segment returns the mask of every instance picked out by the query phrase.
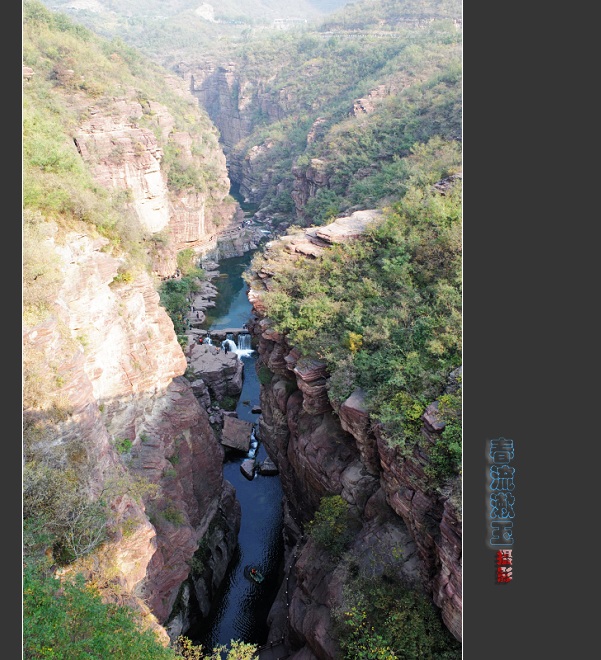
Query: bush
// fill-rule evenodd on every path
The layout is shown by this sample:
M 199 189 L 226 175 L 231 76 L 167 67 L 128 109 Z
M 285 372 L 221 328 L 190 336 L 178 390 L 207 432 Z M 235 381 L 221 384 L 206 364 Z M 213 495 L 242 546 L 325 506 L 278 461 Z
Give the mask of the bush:
M 106 501 L 91 499 L 85 479 L 85 470 L 79 470 L 56 468 L 38 461 L 27 461 L 23 471 L 23 518 L 24 552 L 26 556 L 35 556 L 52 546 L 55 561 L 61 565 L 66 565 L 78 558 L 87 555 L 100 545 L 106 538 L 108 524 L 111 516 Z
M 462 461 L 462 425 L 461 421 L 462 405 L 461 390 L 454 394 L 445 394 L 439 397 L 438 417 L 446 424 L 440 438 L 435 445 L 429 447 L 429 456 L 430 464 L 425 468 L 426 474 L 439 482 L 458 474 L 460 470 Z
M 198 265 L 199 258 L 191 248 L 187 248 L 177 253 L 177 265 L 182 274 L 183 278 L 194 278 L 205 279 L 205 273 Z
M 238 402 L 238 398 L 234 396 L 228 396 L 226 395 L 220 400 L 218 402 L 219 407 L 227 411 L 234 411 L 236 408 Z
M 129 439 L 121 439 L 117 438 L 115 441 L 115 448 L 119 454 L 124 454 L 129 452 L 133 446 L 133 442 Z
M 273 376 L 272 372 L 265 366 L 263 365 L 259 367 L 257 374 L 258 378 L 261 385 L 269 385 L 272 380 Z
M 334 558 L 340 557 L 353 535 L 353 526 L 348 503 L 339 495 L 321 497 L 320 505 L 308 527 L 308 534 Z
M 345 603 L 343 608 L 333 613 L 335 625 L 344 660 L 383 660 L 425 658 L 435 658 L 439 660 L 461 660 L 461 645 L 446 628 L 437 608 L 422 592 L 407 587 L 395 580 L 361 576 L 350 581 L 343 589 Z
M 185 318 L 185 314 L 189 308 L 189 296 L 198 291 L 199 285 L 199 281 L 202 271 L 198 270 L 192 270 L 188 275 L 178 279 L 169 279 L 162 282 L 159 288 L 160 303 L 166 310 L 174 325 L 174 329 L 177 335 L 183 336 L 180 342 L 180 337 L 178 337 L 178 341 L 183 348 L 187 343 L 187 338 L 184 336 L 187 329 Z
M 186 660 L 253 660 L 257 657 L 258 647 L 256 644 L 252 644 L 236 640 L 232 640 L 229 650 L 225 645 L 219 645 L 213 648 L 212 652 L 206 655 L 201 645 L 193 645 L 190 639 L 183 636 L 179 636 L 174 644 L 174 647 L 178 657 L 184 658 Z
M 164 519 L 173 524 L 179 526 L 185 523 L 186 519 L 183 513 L 172 505 L 169 505 L 163 510 L 162 515 Z
M 24 658 L 125 658 L 129 660 L 172 660 L 176 657 L 174 651 L 163 646 L 159 641 L 154 632 L 144 627 L 138 615 L 130 608 L 103 603 L 99 593 L 85 583 L 82 575 L 60 581 L 44 571 L 41 566 L 26 565 L 23 575 L 23 654 Z

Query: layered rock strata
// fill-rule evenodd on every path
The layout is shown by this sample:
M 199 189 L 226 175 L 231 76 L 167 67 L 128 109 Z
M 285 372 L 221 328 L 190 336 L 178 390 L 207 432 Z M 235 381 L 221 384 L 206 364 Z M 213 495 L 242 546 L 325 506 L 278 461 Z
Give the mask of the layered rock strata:
M 334 412 L 328 398 L 326 365 L 310 356 L 303 356 L 272 328 L 261 300 L 262 292 L 269 290 L 269 280 L 279 267 L 300 255 L 304 258 L 316 258 L 333 243 L 355 237 L 380 215 L 370 211 L 342 218 L 328 226 L 301 231 L 268 244 L 265 261 L 259 272 L 254 272 L 249 296 L 256 319 L 251 325 L 258 347 L 257 369 L 268 369 L 271 375 L 261 392 L 260 436 L 278 468 L 292 519 L 298 527 L 310 520 L 324 495 L 342 495 L 360 522 L 360 529 L 350 549 L 354 555 L 377 562 L 382 550 L 402 548 L 403 561 L 396 567 L 403 580 L 425 590 L 440 609 L 444 623 L 457 639 L 461 640 L 461 522 L 460 485 L 457 480 L 441 490 L 434 488 L 425 473 L 428 458 L 417 445 L 410 456 L 388 446 L 367 411 L 364 392 L 357 388 Z M 315 658 L 333 660 L 340 657 L 332 627 L 331 611 L 342 604 L 343 566 L 326 568 L 328 561 L 322 550 L 311 541 L 303 545 L 297 532 L 292 541 L 299 544 L 287 596 L 281 595 L 274 606 L 272 618 L 277 629 L 272 639 L 283 629 L 282 611 L 287 612 L 288 642 L 295 651 L 292 659 Z M 435 442 L 445 425 L 437 418 L 435 402 L 424 415 L 422 432 L 426 441 Z
M 229 196 L 229 181 L 224 154 L 219 147 L 214 128 L 202 117 L 194 99 L 182 86 L 182 82 L 176 79 L 171 82 L 175 89 L 190 105 L 190 113 L 196 113 L 203 134 L 194 134 L 176 130 L 174 117 L 165 105 L 149 100 L 141 101 L 133 94 L 119 98 L 104 99 L 102 103 L 81 108 L 83 118 L 74 134 L 74 144 L 97 182 L 109 190 L 122 191 L 134 217 L 149 234 L 167 233 L 170 238 L 169 249 L 158 244 L 154 256 L 154 269 L 163 278 L 175 273 L 177 251 L 190 247 L 201 255 L 217 247 L 220 235 L 239 227 L 240 209 Z M 168 143 L 185 167 L 203 171 L 207 181 L 202 189 L 190 186 L 178 190 L 169 185 L 169 165 L 165 165 L 165 147 Z
M 223 450 L 210 425 L 208 417 L 185 377 L 186 361 L 150 276 L 144 273 L 128 284 L 117 278 L 122 261 L 103 251 L 109 240 L 88 235 L 89 227 L 83 224 L 81 230 L 66 234 L 60 242 L 51 237 L 41 247 L 55 258 L 63 283 L 47 315 L 28 320 L 23 329 L 24 366 L 29 390 L 24 399 L 24 425 L 52 430 L 28 435 L 26 453 L 59 467 L 76 469 L 94 497 L 104 493 L 112 509 L 108 539 L 81 568 L 96 581 L 110 574 L 106 595 L 138 607 L 159 631 L 169 618 L 182 585 L 190 573 L 190 563 L 209 527 L 223 538 L 214 540 L 216 551 L 212 565 L 198 580 L 210 594 L 223 574 L 235 547 L 240 512 L 231 485 L 224 481 L 222 471 Z M 40 383 L 38 394 L 29 389 Z

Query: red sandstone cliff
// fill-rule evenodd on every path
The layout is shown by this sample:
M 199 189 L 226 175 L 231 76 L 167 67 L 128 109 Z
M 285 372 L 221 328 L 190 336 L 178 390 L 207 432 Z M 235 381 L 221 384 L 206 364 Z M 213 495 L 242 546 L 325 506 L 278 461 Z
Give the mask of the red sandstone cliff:
M 123 191 L 128 205 L 143 228 L 151 234 L 162 233 L 170 238 L 170 250 L 155 254 L 154 267 L 159 276 L 170 276 L 175 270 L 175 255 L 180 249 L 191 248 L 200 254 L 216 247 L 219 235 L 232 227 L 239 213 L 239 207 L 229 195 L 229 181 L 224 154 L 219 146 L 216 131 L 191 94 L 182 88 L 183 82 L 174 78 L 169 84 L 188 106 L 188 113 L 197 122 L 194 131 L 179 131 L 173 112 L 159 102 L 139 98 L 132 89 L 120 97 L 106 97 L 100 102 L 78 100 L 82 119 L 74 134 L 75 145 L 97 183 L 110 190 Z M 179 189 L 169 184 L 169 168 L 176 166 L 164 156 L 166 148 L 177 157 L 177 166 L 197 173 L 197 184 Z
M 27 454 L 88 474 L 87 484 L 97 495 L 104 491 L 113 511 L 107 542 L 78 566 L 113 599 L 138 606 L 166 638 L 166 632 L 157 625 L 167 622 L 181 586 L 190 572 L 190 562 L 210 524 L 224 530 L 220 542 L 225 567 L 236 543 L 240 512 L 231 485 L 222 478 L 223 451 L 210 426 L 206 411 L 198 402 L 187 380 L 182 378 L 187 362 L 149 274 L 140 274 L 130 284 L 116 281 L 121 261 L 103 250 L 109 240 L 91 235 L 83 222 L 80 231 L 69 232 L 59 241 L 51 237 L 40 247 L 55 256 L 62 283 L 48 313 L 23 325 L 24 368 L 30 382 L 39 382 L 38 396 L 25 401 L 24 424 L 52 425 L 47 433 L 28 435 Z M 214 575 L 209 571 L 204 578 L 211 581 Z
M 273 329 L 261 303 L 261 292 L 269 289 L 269 280 L 280 264 L 298 254 L 314 259 L 330 244 L 359 234 L 377 215 L 373 212 L 360 212 L 324 227 L 307 229 L 274 242 L 268 246 L 266 266 L 255 274 L 249 294 L 257 319 L 250 327 L 257 339 L 260 358 L 257 364 L 272 373 L 271 381 L 262 387 L 260 433 L 279 469 L 292 517 L 304 523 L 310 520 L 322 496 L 340 494 L 361 519 L 361 529 L 352 544 L 351 551 L 362 557 L 378 557 L 381 552 L 390 556 L 395 546 L 403 548 L 404 563 L 398 569 L 406 580 L 421 584 L 441 611 L 443 621 L 454 636 L 461 640 L 461 577 L 462 571 L 460 482 L 454 481 L 441 490 L 434 487 L 423 472 L 428 460 L 417 445 L 409 456 L 387 446 L 367 411 L 363 391 L 355 390 L 335 413 L 329 401 L 327 389 L 328 374 L 324 363 L 301 354 Z M 298 530 L 289 544 L 299 543 L 292 573 L 293 587 L 285 598 L 283 594 L 272 612 L 272 622 L 279 635 L 285 628 L 285 616 L 289 623 L 289 640 L 294 648 L 302 647 L 292 658 L 329 659 L 340 657 L 332 629 L 331 610 L 341 604 L 344 573 L 342 567 L 324 571 L 320 566 L 327 565 L 320 549 L 311 541 L 303 546 Z M 423 435 L 433 443 L 445 426 L 437 421 L 433 404 L 424 416 Z M 295 529 L 296 523 L 289 518 L 291 529 Z

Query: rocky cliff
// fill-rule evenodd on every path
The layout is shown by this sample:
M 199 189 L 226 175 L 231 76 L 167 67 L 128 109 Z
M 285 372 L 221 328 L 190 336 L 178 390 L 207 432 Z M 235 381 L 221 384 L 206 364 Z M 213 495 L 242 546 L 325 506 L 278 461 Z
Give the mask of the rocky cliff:
M 260 433 L 271 456 L 278 465 L 289 508 L 288 529 L 289 556 L 295 555 L 287 596 L 282 595 L 272 612 L 273 639 L 288 628 L 288 641 L 297 651 L 292 657 L 302 660 L 341 658 L 332 624 L 332 611 L 341 606 L 348 567 L 330 565 L 323 550 L 299 531 L 313 516 L 323 495 L 342 495 L 360 524 L 349 551 L 364 564 L 391 557 L 400 547 L 403 559 L 393 569 L 405 583 L 420 586 L 440 609 L 444 623 L 458 641 L 461 637 L 461 523 L 460 484 L 456 481 L 442 490 L 435 488 L 423 472 L 428 460 L 417 445 L 409 455 L 387 446 L 367 410 L 364 393 L 358 388 L 334 411 L 328 397 L 328 375 L 325 363 L 309 355 L 301 355 L 271 324 L 260 299 L 275 271 L 297 254 L 314 259 L 331 244 L 356 236 L 379 215 L 372 211 L 362 211 L 324 227 L 307 229 L 268 244 L 273 256 L 259 272 L 255 272 L 249 295 L 256 317 L 250 329 L 255 334 L 260 358 L 256 365 L 270 374 L 262 387 Z M 422 434 L 432 443 L 444 428 L 433 403 L 424 416 Z
M 220 65 L 211 60 L 194 66 L 181 63 L 176 69 L 189 86 L 190 90 L 218 127 L 223 148 L 228 160 L 229 176 L 240 185 L 240 193 L 246 202 L 256 204 L 261 202 L 272 184 L 277 185 L 279 178 L 270 167 L 265 167 L 265 161 L 276 142 L 269 139 L 247 145 L 245 141 L 260 121 L 272 123 L 283 119 L 302 108 L 296 93 L 286 87 L 271 89 L 270 85 L 283 62 L 273 63 L 269 76 L 258 78 L 236 61 Z
M 239 207 L 229 195 L 229 182 L 224 155 L 218 144 L 215 128 L 203 116 L 194 99 L 182 86 L 181 80 L 170 80 L 171 87 L 188 106 L 188 111 L 197 121 L 196 130 L 180 130 L 174 113 L 161 103 L 137 96 L 131 92 L 121 97 L 103 98 L 101 102 L 89 103 L 79 108 L 83 118 L 74 134 L 75 145 L 97 182 L 108 189 L 122 191 L 142 227 L 152 235 L 161 232 L 169 237 L 170 249 L 157 251 L 154 264 L 155 270 L 162 278 L 175 272 L 175 255 L 180 249 L 191 248 L 201 255 L 215 248 L 220 234 L 232 229 L 240 215 Z M 187 185 L 180 185 L 175 175 L 190 175 L 196 172 L 196 180 L 188 176 Z M 166 159 L 166 149 L 171 157 Z
M 76 564 L 112 599 L 138 606 L 158 628 L 169 619 L 181 586 L 190 573 L 190 563 L 210 526 L 212 533 L 210 540 L 220 561 L 206 567 L 198 582 L 210 594 L 215 576 L 221 577 L 235 546 L 240 514 L 232 486 L 222 478 L 223 449 L 213 434 L 205 409 L 199 404 L 187 380 L 182 378 L 187 362 L 174 333 L 173 324 L 162 307 L 150 276 L 144 273 L 128 284 L 118 281 L 121 260 L 103 251 L 109 240 L 89 235 L 89 227 L 83 225 L 75 232 L 49 238 L 41 248 L 55 257 L 63 281 L 49 313 L 36 321 L 30 319 L 23 328 L 24 368 L 29 385 L 24 410 L 25 429 L 37 428 L 37 433 L 26 432 L 26 456 L 77 471 L 90 490 L 90 497 L 108 496 L 111 509 L 107 541 L 92 557 Z

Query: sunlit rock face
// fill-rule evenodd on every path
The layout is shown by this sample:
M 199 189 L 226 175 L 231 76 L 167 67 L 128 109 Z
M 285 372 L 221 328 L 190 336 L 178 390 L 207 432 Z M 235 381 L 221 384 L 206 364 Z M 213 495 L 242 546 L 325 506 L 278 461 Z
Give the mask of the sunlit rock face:
M 47 379 L 38 399 L 26 402 L 24 417 L 30 423 L 50 415 L 43 403 L 51 400 L 62 414 L 54 421 L 52 431 L 28 442 L 28 455 L 50 457 L 56 463 L 86 473 L 91 495 L 105 493 L 114 514 L 107 543 L 98 549 L 94 561 L 82 565 L 91 577 L 111 573 L 111 585 L 119 585 L 120 598 L 141 610 L 157 630 L 169 617 L 183 581 L 189 576 L 191 559 L 212 522 L 229 521 L 230 529 L 211 574 L 204 576 L 209 581 L 224 572 L 236 542 L 239 507 L 222 473 L 223 450 L 188 380 L 182 377 L 187 364 L 167 312 L 162 308 L 151 277 L 143 272 L 127 284 L 117 278 L 122 261 L 104 251 L 108 240 L 87 235 L 84 224 L 81 231 L 68 234 L 61 240 L 48 239 L 43 248 L 55 254 L 63 282 L 48 315 L 23 325 L 24 361 L 29 379 Z
M 215 248 L 220 235 L 231 231 L 239 210 L 238 206 L 229 196 L 230 183 L 224 154 L 220 148 L 213 128 L 199 119 L 199 135 L 175 130 L 175 119 L 168 109 L 159 103 L 147 100 L 142 102 L 131 95 L 120 98 L 106 98 L 100 103 L 86 107 L 81 121 L 74 134 L 75 146 L 98 184 L 110 190 L 121 192 L 135 219 L 150 234 L 165 232 L 170 236 L 171 250 L 158 249 L 154 259 L 155 270 L 162 278 L 173 274 L 176 267 L 175 256 L 178 250 L 190 247 L 199 253 Z M 178 190 L 169 185 L 168 169 L 165 165 L 165 144 L 178 151 L 183 162 L 207 172 L 208 181 L 197 183 L 202 188 L 188 187 Z M 200 113 L 195 100 L 179 79 L 172 79 L 171 86 L 192 105 L 190 112 Z M 160 138 L 144 123 L 149 115 L 158 127 Z

